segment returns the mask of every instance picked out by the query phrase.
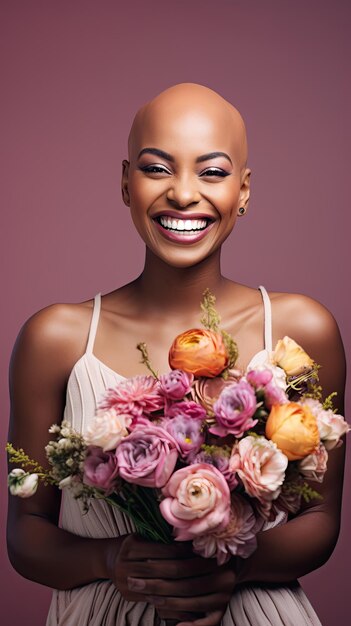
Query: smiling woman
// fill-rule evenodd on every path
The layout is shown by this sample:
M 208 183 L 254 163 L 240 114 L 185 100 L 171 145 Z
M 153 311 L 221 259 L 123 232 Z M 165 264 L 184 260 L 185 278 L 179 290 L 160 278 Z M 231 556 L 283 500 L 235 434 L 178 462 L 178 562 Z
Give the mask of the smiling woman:
M 237 221 L 248 210 L 251 172 L 247 165 L 247 146 L 244 122 L 236 109 L 212 90 L 190 82 L 169 88 L 137 111 L 128 140 L 128 159 L 123 160 L 122 195 L 146 249 L 144 270 L 135 280 L 106 294 L 77 304 L 52 305 L 34 314 L 23 326 L 14 347 L 10 371 L 11 406 L 10 441 L 46 466 L 44 451 L 50 425 L 65 418 L 81 433 L 88 429 L 96 407 L 96 399 L 123 378 L 145 373 L 145 366 L 138 361 L 135 345 L 142 339 L 147 343 L 156 371 L 167 372 L 169 346 L 184 330 L 198 327 L 199 303 L 206 288 L 215 294 L 223 328 L 235 338 L 239 352 L 238 369 L 266 363 L 277 340 L 287 335 L 303 346 L 314 361 L 322 365 L 320 379 L 325 395 L 337 390 L 337 409 L 343 414 L 345 367 L 343 346 L 335 319 L 319 302 L 303 295 L 254 289 L 223 277 L 220 268 L 221 247 Z M 323 564 L 331 555 L 339 533 L 345 445 L 329 451 L 328 467 L 324 481 L 318 488 L 324 499 L 305 503 L 297 515 L 278 515 L 266 521 L 258 535 L 258 548 L 246 559 L 235 556 L 222 565 L 194 554 L 189 542 L 166 545 L 140 539 L 130 519 L 102 501 L 94 501 L 88 513 L 82 516 L 78 501 L 65 492 L 60 502 L 60 491 L 53 487 L 40 488 L 31 499 L 20 500 L 10 497 L 8 524 L 8 551 L 13 566 L 24 576 L 55 589 L 46 626 L 138 626 L 154 626 L 168 622 L 198 626 L 312 626 L 320 626 L 320 621 L 296 579 Z
M 238 111 L 218 95 L 208 90 L 205 108 L 198 93 L 198 105 L 196 109 L 189 106 L 189 99 L 184 98 L 179 89 L 166 91 L 141 109 L 135 117 L 129 137 L 129 161 L 123 160 L 123 177 L 122 186 L 124 202 L 130 207 L 134 223 L 148 248 L 166 261 L 170 261 L 180 267 L 199 262 L 217 251 L 233 228 L 239 207 L 244 207 L 248 204 L 250 170 L 246 167 L 247 147 L 244 123 Z M 167 241 L 173 244 L 167 247 Z

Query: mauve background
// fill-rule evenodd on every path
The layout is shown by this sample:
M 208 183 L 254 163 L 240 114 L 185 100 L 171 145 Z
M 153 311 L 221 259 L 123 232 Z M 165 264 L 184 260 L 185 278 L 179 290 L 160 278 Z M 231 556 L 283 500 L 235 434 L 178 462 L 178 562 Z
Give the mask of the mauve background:
M 338 320 L 348 355 L 350 351 L 348 280 L 349 204 L 350 87 L 347 72 L 350 55 L 350 2 L 338 0 L 245 0 L 109 1 L 75 0 L 1 0 L 2 164 L 1 293 L 1 450 L 6 439 L 8 408 L 7 368 L 12 347 L 21 324 L 38 309 L 55 302 L 74 302 L 89 299 L 98 291 L 108 292 L 134 277 L 143 267 L 143 247 L 133 228 L 120 194 L 121 160 L 127 156 L 126 141 L 132 118 L 138 107 L 171 84 L 186 81 L 202 83 L 219 92 L 238 107 L 247 122 L 252 174 L 252 196 L 249 213 L 238 225 L 224 249 L 223 268 L 228 277 L 254 286 L 264 284 L 268 289 L 309 294 L 329 308 Z M 341 537 L 333 555 L 325 566 L 301 580 L 324 625 L 349 625 L 348 572 L 351 553 L 348 529 L 350 522 L 350 456 L 348 452 Z M 44 625 L 51 590 L 21 578 L 8 563 L 4 542 L 1 557 L 2 625 Z M 7 504 L 5 458 L 2 454 L 2 538 Z

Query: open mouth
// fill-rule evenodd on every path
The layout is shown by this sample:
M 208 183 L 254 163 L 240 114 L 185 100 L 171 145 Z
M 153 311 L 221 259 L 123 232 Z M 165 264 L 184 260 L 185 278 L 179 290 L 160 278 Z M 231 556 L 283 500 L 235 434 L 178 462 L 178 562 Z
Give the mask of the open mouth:
M 155 219 L 163 228 L 171 233 L 177 234 L 188 235 L 192 235 L 197 234 L 206 229 L 211 222 L 211 220 L 207 218 L 187 219 L 184 220 L 166 216 L 160 216 Z

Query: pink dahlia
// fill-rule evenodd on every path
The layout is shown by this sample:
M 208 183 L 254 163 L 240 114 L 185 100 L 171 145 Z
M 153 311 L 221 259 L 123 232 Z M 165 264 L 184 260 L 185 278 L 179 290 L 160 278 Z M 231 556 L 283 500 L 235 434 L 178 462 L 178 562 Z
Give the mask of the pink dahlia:
M 164 404 L 164 399 L 159 390 L 159 382 L 150 376 L 139 375 L 119 382 L 115 387 L 108 389 L 103 399 L 99 404 L 99 408 L 106 409 L 114 408 L 117 413 L 129 414 L 134 417 L 140 417 L 142 414 L 149 415 L 153 412 L 161 409 Z
M 216 557 L 218 565 L 222 565 L 230 559 L 231 555 L 239 556 L 243 558 L 247 558 L 253 553 L 257 546 L 256 535 L 263 525 L 263 518 L 256 518 L 252 507 L 247 500 L 238 494 L 233 493 L 231 500 L 231 506 L 229 522 L 225 528 L 217 529 L 210 533 L 193 538 L 193 550 L 205 558 Z

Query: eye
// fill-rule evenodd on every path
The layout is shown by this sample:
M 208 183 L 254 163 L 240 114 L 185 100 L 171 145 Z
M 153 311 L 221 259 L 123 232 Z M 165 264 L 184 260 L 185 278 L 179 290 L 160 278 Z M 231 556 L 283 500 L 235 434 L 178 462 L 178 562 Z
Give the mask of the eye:
M 164 166 L 158 165 L 148 165 L 150 166 L 145 166 L 138 168 L 141 170 L 148 173 L 157 174 L 163 173 L 170 174 L 170 173 Z
M 230 175 L 229 173 L 219 168 L 215 168 L 213 167 L 205 170 L 200 174 L 201 177 L 205 176 L 209 176 L 213 177 L 216 176 L 221 177 L 225 177 Z

